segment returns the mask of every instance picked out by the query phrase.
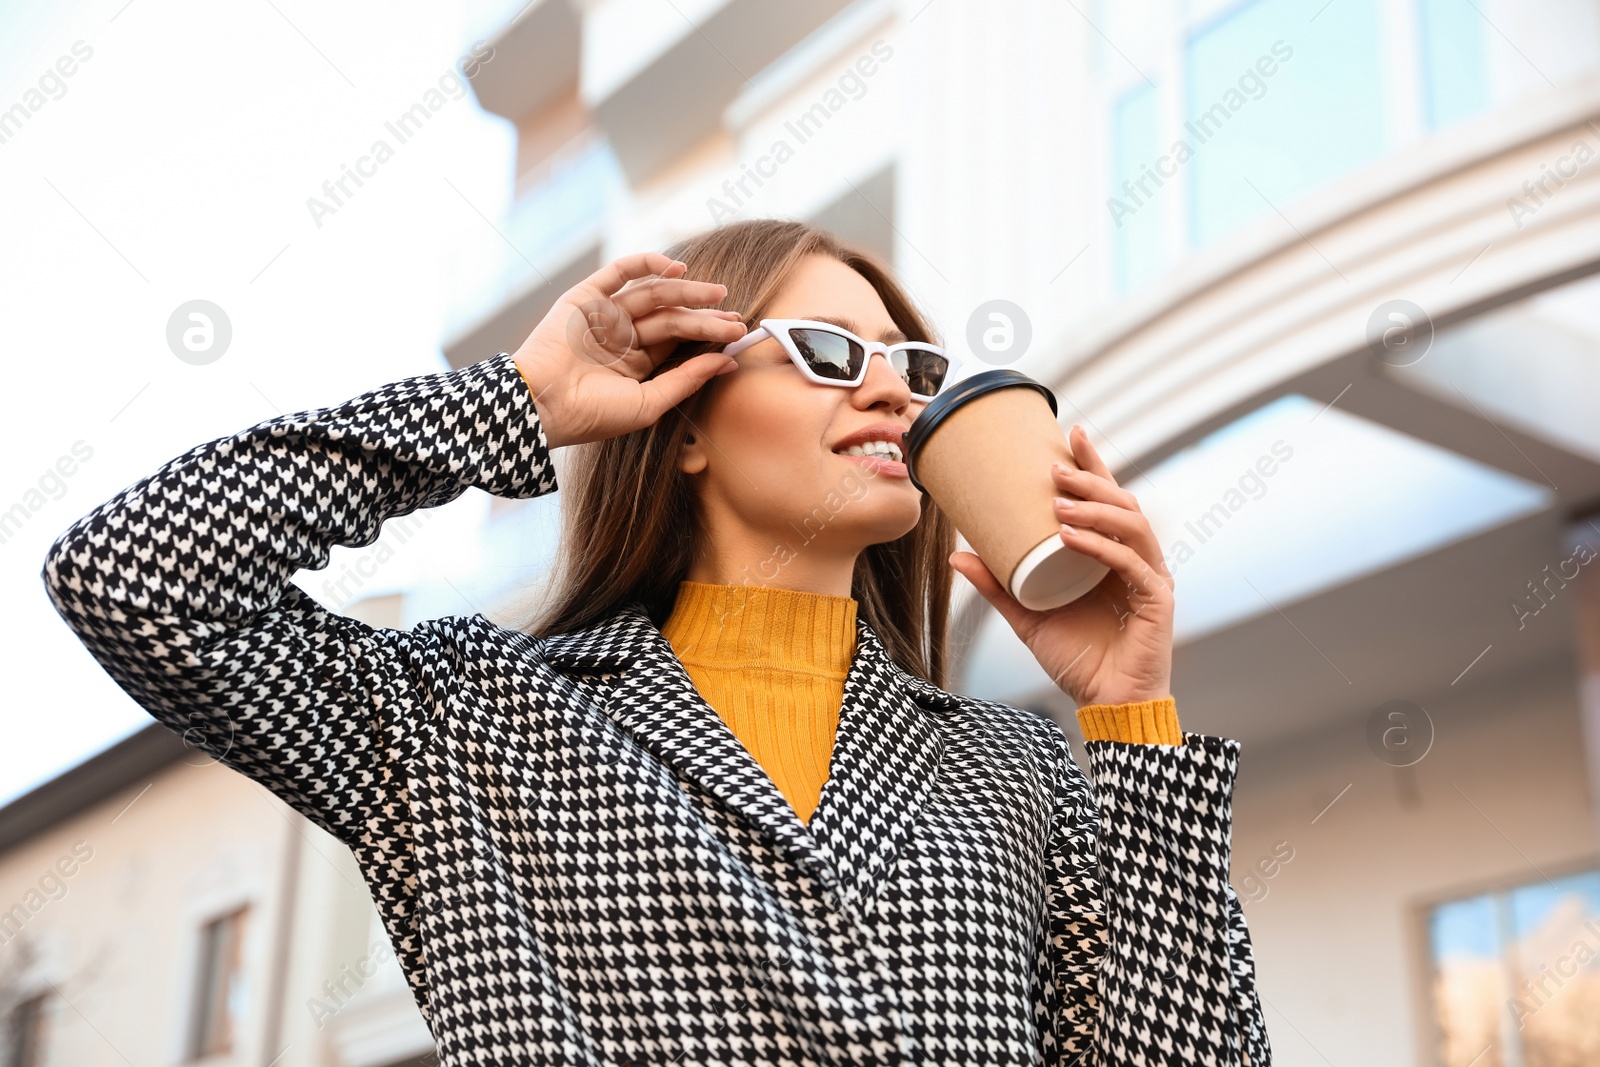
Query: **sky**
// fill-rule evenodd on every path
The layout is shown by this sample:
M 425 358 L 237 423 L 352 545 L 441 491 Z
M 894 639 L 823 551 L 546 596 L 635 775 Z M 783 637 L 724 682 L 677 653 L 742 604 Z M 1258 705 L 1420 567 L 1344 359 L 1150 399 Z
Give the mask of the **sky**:
M 7 205 L 0 243 L 0 352 L 6 353 L 0 436 L 0 512 L 23 507 L 0 543 L 0 647 L 11 688 L 0 712 L 0 805 L 152 721 L 92 659 L 53 611 L 39 576 L 52 541 L 84 513 L 187 449 L 282 413 L 335 403 L 400 377 L 443 370 L 444 298 L 474 266 L 510 196 L 515 140 L 511 123 L 483 112 L 450 78 L 483 29 L 517 12 L 501 1 L 313 4 L 302 0 L 250 0 L 228 5 L 170 0 L 0 0 L 0 113 L 22 103 L 29 117 L 0 141 L 0 201 Z M 382 580 L 398 588 L 437 547 L 470 541 L 489 498 L 474 492 L 438 510 Z M 169 341 L 169 319 L 197 299 L 221 309 L 232 333 L 226 346 L 180 359 Z M 307 206 L 383 137 L 394 153 L 330 213 Z M 445 99 L 422 128 L 400 145 L 384 126 L 432 90 Z

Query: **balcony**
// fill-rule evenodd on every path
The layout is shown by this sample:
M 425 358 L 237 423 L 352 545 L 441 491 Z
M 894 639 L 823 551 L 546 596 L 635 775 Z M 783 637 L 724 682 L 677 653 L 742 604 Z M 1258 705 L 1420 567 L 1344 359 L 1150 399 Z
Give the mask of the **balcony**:
M 703 137 L 721 128 L 723 112 L 755 75 L 846 7 L 846 0 L 812 0 L 806 3 L 775 4 L 758 0 L 684 0 L 664 5 L 657 0 L 598 0 L 583 17 L 580 96 L 610 140 L 629 182 L 640 184 Z
M 570 0 L 514 0 L 510 3 L 497 0 L 471 21 L 474 25 L 497 26 L 488 41 L 494 52 L 494 61 L 478 65 L 470 80 L 477 99 L 484 110 L 517 121 L 549 104 L 577 79 L 580 50 L 580 22 Z M 497 25 L 502 18 L 511 18 L 509 23 Z
M 605 138 L 588 130 L 536 169 L 525 191 L 518 195 L 495 233 L 483 238 L 483 255 L 494 260 L 487 270 L 479 269 L 465 283 L 468 291 L 456 294 L 447 330 L 446 357 L 452 366 L 461 367 L 499 351 L 514 351 L 562 292 L 600 267 L 600 230 L 613 205 L 626 188 L 617 160 Z

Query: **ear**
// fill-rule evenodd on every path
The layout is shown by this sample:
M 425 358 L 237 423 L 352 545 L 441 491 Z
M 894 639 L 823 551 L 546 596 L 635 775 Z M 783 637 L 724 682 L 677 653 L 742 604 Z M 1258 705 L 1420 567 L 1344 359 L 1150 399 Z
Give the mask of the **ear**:
M 691 431 L 685 438 L 679 450 L 677 461 L 678 470 L 686 474 L 693 475 L 702 472 L 708 465 L 709 461 L 704 448 L 698 441 L 696 434 Z

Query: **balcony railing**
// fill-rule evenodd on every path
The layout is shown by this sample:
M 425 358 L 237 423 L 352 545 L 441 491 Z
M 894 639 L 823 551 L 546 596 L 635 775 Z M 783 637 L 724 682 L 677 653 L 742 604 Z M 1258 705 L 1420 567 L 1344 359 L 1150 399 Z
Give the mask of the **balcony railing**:
M 462 280 L 471 290 L 455 294 L 447 321 L 447 333 L 455 333 L 496 313 L 500 308 L 559 272 L 567 262 L 587 249 L 597 239 L 603 223 L 627 185 L 607 139 L 592 133 L 579 138 L 548 160 L 524 192 L 517 196 L 497 227 L 499 234 L 483 239 L 484 254 L 495 261 L 484 282 Z

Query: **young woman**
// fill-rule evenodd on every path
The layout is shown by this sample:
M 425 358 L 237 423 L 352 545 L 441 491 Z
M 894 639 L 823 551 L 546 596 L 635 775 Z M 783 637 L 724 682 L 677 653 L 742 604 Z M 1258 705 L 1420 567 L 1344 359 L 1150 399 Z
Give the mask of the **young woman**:
M 882 266 L 802 223 L 768 220 L 724 226 L 659 253 L 624 256 L 567 292 L 519 349 L 456 371 L 406 379 L 334 407 L 283 416 L 191 450 L 79 520 L 51 549 L 43 574 L 55 606 L 113 678 L 160 721 L 272 791 L 354 849 L 445 1064 L 1266 1064 L 1270 1059 L 1243 912 L 1228 882 L 1231 796 L 1238 742 L 1179 730 L 1170 691 L 1172 585 L 1148 522 L 1076 427 L 1070 440 L 1083 472 L 1053 470 L 1066 543 L 1113 568 L 1088 597 L 1048 613 L 1018 606 L 906 476 L 897 438 L 949 378 L 928 326 Z M 385 520 L 453 500 L 470 487 L 521 499 L 557 490 L 552 450 L 563 449 L 563 541 L 544 619 L 518 630 L 475 615 L 436 619 L 403 631 L 371 627 L 325 610 L 289 581 L 297 570 L 324 566 L 334 545 L 370 545 Z M 1092 778 L 1080 771 L 1058 726 L 1030 712 L 946 692 L 945 632 L 953 568 L 975 584 L 1079 708 Z

